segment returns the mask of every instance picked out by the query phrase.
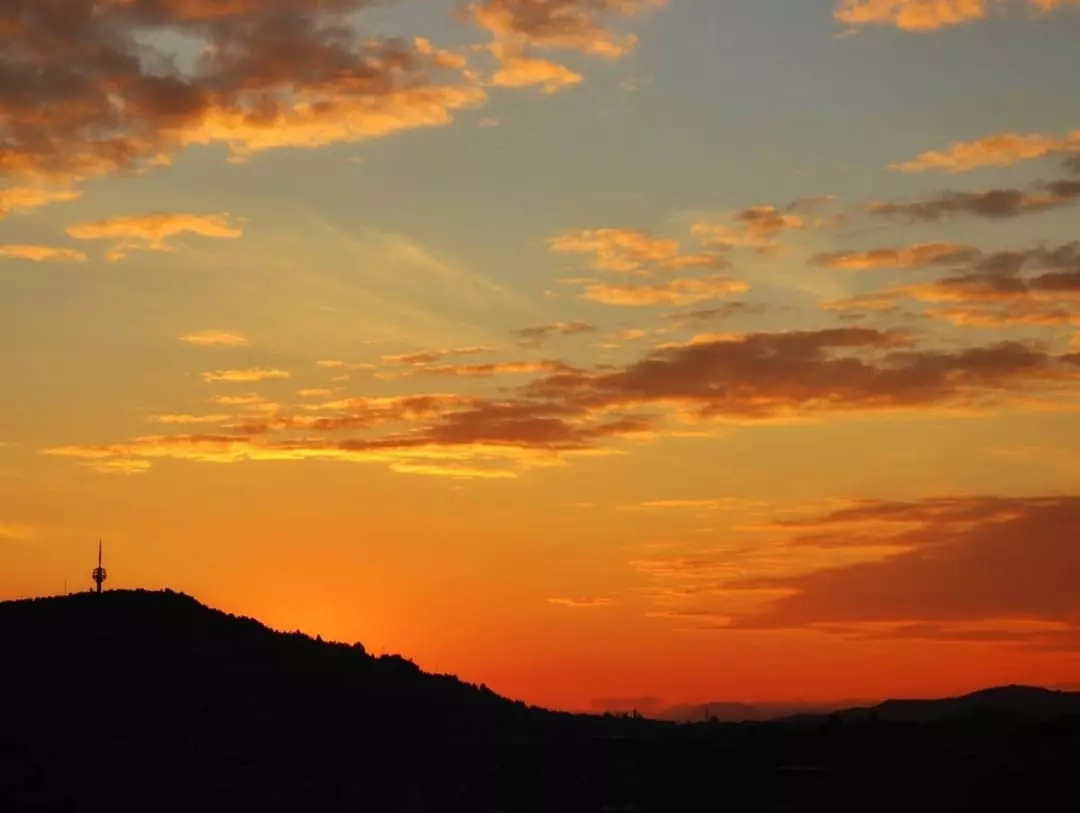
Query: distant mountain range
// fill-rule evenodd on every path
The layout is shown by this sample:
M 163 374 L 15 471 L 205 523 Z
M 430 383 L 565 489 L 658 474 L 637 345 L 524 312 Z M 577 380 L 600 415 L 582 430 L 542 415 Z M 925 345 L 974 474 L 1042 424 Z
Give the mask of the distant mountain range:
M 833 715 L 845 719 L 875 719 L 893 722 L 925 722 L 963 716 L 995 714 L 1032 719 L 1050 719 L 1060 716 L 1080 713 L 1080 692 L 1018 685 L 985 689 L 957 697 L 937 699 L 892 699 L 877 703 L 853 700 L 824 703 L 799 702 L 750 704 L 727 702 L 675 706 L 656 715 L 657 719 L 681 722 L 702 722 L 714 717 L 721 722 L 741 722 L 804 719 Z

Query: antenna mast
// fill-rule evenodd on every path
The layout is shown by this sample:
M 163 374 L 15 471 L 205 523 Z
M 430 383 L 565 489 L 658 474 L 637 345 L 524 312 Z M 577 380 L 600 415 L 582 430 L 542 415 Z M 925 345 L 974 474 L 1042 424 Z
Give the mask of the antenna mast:
M 99 538 L 98 565 L 92 572 L 92 578 L 96 586 L 96 591 L 99 595 L 102 591 L 102 584 L 107 578 L 107 571 L 102 565 L 102 544 Z

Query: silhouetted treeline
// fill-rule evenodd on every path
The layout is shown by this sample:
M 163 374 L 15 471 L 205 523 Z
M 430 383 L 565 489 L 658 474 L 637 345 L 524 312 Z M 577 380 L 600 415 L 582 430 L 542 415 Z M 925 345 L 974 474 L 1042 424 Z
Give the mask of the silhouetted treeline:
M 134 591 L 1 603 L 3 725 L 0 729 L 0 811 L 136 810 L 141 811 L 439 811 L 557 813 L 613 811 L 982 811 L 1051 809 L 1042 801 L 1061 791 L 1076 799 L 1069 777 L 1080 754 L 1080 719 L 1071 714 L 1077 696 L 1015 687 L 930 706 L 883 707 L 770 723 L 674 725 L 616 715 L 578 716 L 530 708 L 449 676 L 425 674 L 409 661 L 395 656 L 372 657 L 359 645 L 328 644 L 298 633 L 276 633 L 255 621 L 209 610 L 183 594 Z

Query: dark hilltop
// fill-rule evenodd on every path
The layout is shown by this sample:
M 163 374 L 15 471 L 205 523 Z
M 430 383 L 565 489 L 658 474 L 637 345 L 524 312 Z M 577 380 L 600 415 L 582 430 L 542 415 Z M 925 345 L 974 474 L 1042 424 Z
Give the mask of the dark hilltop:
M 677 723 L 641 719 L 634 715 L 577 716 L 526 706 L 450 676 L 429 674 L 399 656 L 372 657 L 362 646 L 323 642 L 299 633 L 274 632 L 256 621 L 211 610 L 187 596 L 171 592 L 112 591 L 0 603 L 2 725 L 0 729 L 0 811 L 139 811 L 149 813 L 240 811 L 332 811 L 514 813 L 738 811 L 1022 811 L 1060 808 L 1055 799 L 1076 798 L 1070 778 L 1080 760 L 1080 694 L 1017 686 L 996 688 L 957 698 L 932 701 L 895 700 L 871 707 L 769 721 Z

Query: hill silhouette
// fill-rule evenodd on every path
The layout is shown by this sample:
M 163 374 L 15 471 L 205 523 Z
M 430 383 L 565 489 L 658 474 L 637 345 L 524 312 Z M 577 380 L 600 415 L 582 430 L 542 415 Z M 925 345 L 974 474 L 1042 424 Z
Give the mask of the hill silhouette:
M 725 810 L 756 811 L 798 810 L 983 811 L 1036 809 L 1068 784 L 1080 747 L 1077 695 L 1025 687 L 1006 687 L 942 701 L 890 701 L 873 708 L 773 722 L 680 725 L 617 715 L 569 715 L 526 706 L 447 675 L 429 675 L 399 656 L 372 657 L 361 645 L 329 644 L 302 634 L 274 632 L 256 621 L 211 610 L 187 596 L 170 592 L 115 591 L 0 603 L 0 631 L 6 667 L 0 672 L 0 811 L 136 810 L 151 813 L 179 811 L 467 811 L 471 813 Z

